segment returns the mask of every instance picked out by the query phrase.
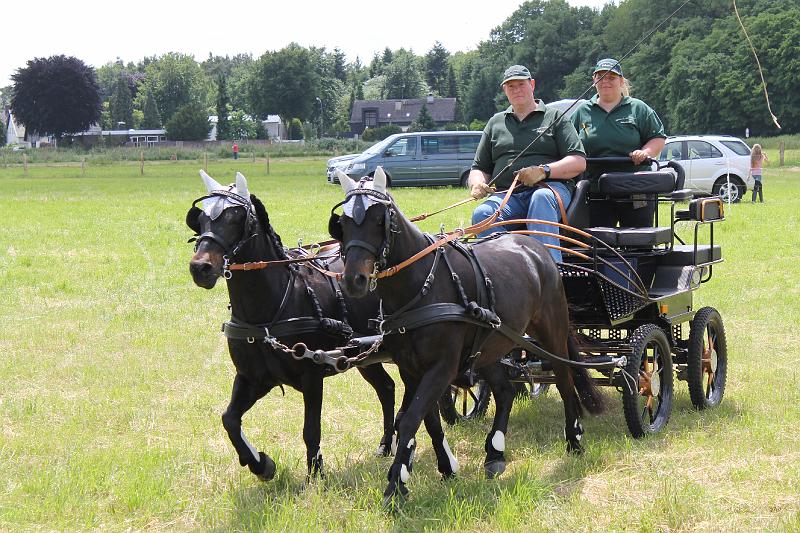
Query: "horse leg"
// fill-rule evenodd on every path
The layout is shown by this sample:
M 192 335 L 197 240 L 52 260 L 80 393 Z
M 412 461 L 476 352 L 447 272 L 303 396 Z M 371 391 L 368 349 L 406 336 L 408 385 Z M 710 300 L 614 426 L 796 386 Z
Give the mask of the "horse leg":
M 437 403 L 425 417 L 424 422 L 427 431 L 432 441 L 433 447 L 437 460 L 437 469 L 441 474 L 443 479 L 447 479 L 454 478 L 459 468 L 459 465 L 447 442 L 442 426 Z
M 375 364 L 362 368 L 358 369 L 364 379 L 375 389 L 382 407 L 383 427 L 383 434 L 377 450 L 376 455 L 387 456 L 392 454 L 392 446 L 395 440 L 394 413 L 395 386 L 394 382 L 381 364 Z
M 307 462 L 307 479 L 318 475 L 323 478 L 323 459 L 320 447 L 321 433 L 321 416 L 323 393 L 323 377 L 321 373 L 313 372 L 306 372 L 301 379 L 304 404 L 304 419 L 303 438 L 306 446 Z
M 222 423 L 238 455 L 241 467 L 247 465 L 250 471 L 262 480 L 267 481 L 274 477 L 276 470 L 276 466 L 273 460 L 263 452 L 258 452 L 247 440 L 242 429 L 242 417 L 255 403 L 266 394 L 267 390 L 258 390 L 245 378 L 237 373 L 233 385 L 231 399 L 222 417 Z
M 556 380 L 556 385 L 563 400 L 565 416 L 565 424 L 564 435 L 567 445 L 567 451 L 576 454 L 582 454 L 584 450 L 580 443 L 584 430 L 580 422 L 580 417 L 582 410 L 579 400 L 576 393 L 572 372 L 569 367 L 562 364 L 553 365 L 553 368 Z
M 484 467 L 487 478 L 494 478 L 502 474 L 506 468 L 506 460 L 504 455 L 505 447 L 505 437 L 515 394 L 515 391 L 504 370 L 499 364 L 493 364 L 481 369 L 481 375 L 488 383 L 495 399 L 496 411 L 491 430 L 487 436 L 485 444 L 486 457 Z
M 438 400 L 455 377 L 457 362 L 452 363 L 442 356 L 437 363 L 426 371 L 421 380 L 417 381 L 401 374 L 406 386 L 406 394 L 411 400 L 399 423 L 398 446 L 394 461 L 388 472 L 388 484 L 384 492 L 384 504 L 391 504 L 395 497 L 405 497 L 409 491 L 405 486 L 409 479 L 413 466 L 413 459 L 416 446 L 415 435 L 422 421 L 436 406 Z

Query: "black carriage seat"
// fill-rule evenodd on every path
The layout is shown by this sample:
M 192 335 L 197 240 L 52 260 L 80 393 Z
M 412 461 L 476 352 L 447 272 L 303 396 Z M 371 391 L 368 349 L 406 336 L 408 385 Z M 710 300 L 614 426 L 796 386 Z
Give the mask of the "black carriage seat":
M 590 181 L 587 179 L 582 179 L 576 183 L 576 189 L 573 194 L 570 202 L 566 210 L 567 222 L 570 226 L 580 229 L 588 227 L 590 223 L 588 201 L 590 186 Z
M 696 248 L 692 243 L 686 245 L 677 245 L 673 246 L 670 252 L 659 258 L 659 264 L 666 266 L 683 266 L 700 265 L 722 261 L 721 247 L 717 245 L 698 244 Z
M 629 198 L 634 195 L 645 195 L 649 201 L 655 201 L 658 196 L 674 193 L 676 186 L 676 178 L 674 173 L 670 171 L 642 171 L 640 172 L 623 172 L 602 174 L 599 179 L 598 186 L 600 194 L 607 197 L 616 199 Z M 615 228 L 600 227 L 586 228 L 586 231 L 610 246 L 620 248 L 651 248 L 672 243 L 672 227 Z

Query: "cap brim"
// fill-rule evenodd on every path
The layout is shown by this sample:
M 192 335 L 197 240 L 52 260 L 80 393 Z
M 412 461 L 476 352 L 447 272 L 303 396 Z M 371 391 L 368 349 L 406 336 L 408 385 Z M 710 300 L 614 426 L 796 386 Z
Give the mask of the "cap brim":
M 514 80 L 531 80 L 532 78 L 525 76 L 512 76 L 507 78 L 502 81 L 501 86 L 505 84 L 506 82 Z

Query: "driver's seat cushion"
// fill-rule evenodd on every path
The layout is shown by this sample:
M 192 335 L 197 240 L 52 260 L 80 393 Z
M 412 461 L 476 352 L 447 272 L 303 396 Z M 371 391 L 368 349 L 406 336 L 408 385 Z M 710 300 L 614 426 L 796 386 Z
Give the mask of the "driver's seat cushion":
M 647 247 L 653 247 L 670 243 L 672 238 L 672 229 L 668 227 L 621 228 L 597 227 L 584 229 L 589 233 L 612 247 L 636 248 Z

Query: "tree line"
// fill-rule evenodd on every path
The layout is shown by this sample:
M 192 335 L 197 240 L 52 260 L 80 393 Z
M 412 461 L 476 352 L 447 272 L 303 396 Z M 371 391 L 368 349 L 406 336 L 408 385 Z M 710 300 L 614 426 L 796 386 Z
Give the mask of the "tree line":
M 637 47 L 621 64 L 632 85 L 632 94 L 650 104 L 660 115 L 670 133 L 729 133 L 742 135 L 746 127 L 755 135 L 778 134 L 768 111 L 756 62 L 736 19 L 730 0 L 709 0 L 682 5 L 684 0 L 627 0 L 598 9 L 571 6 L 564 0 L 532 0 L 525 2 L 471 52 L 450 52 L 439 42 L 421 56 L 408 49 L 385 49 L 365 63 L 358 58 L 348 63 L 342 50 L 300 46 L 295 43 L 263 55 L 209 56 L 203 61 L 175 52 L 126 63 L 119 59 L 93 70 L 75 58 L 57 57 L 31 60 L 13 76 L 14 86 L 3 88 L 0 97 L 11 102 L 12 110 L 36 131 L 59 135 L 85 129 L 91 123 L 100 123 L 104 129 L 166 127 L 169 136 L 182 139 L 205 138 L 209 127 L 207 115 L 217 115 L 219 139 L 251 138 L 265 135 L 259 120 L 277 114 L 300 137 L 349 131 L 350 112 L 355 99 L 423 98 L 428 95 L 458 98 L 457 121 L 478 128 L 496 111 L 508 105 L 498 84 L 505 67 L 516 62 L 528 66 L 536 79 L 536 96 L 546 101 L 591 96 L 591 68 L 600 57 L 620 57 L 673 12 L 678 12 Z M 779 117 L 785 133 L 800 132 L 800 94 L 794 87 L 800 73 L 800 6 L 796 0 L 738 0 L 737 6 L 759 55 L 774 112 Z M 51 97 L 60 107 L 34 116 L 33 108 Z

